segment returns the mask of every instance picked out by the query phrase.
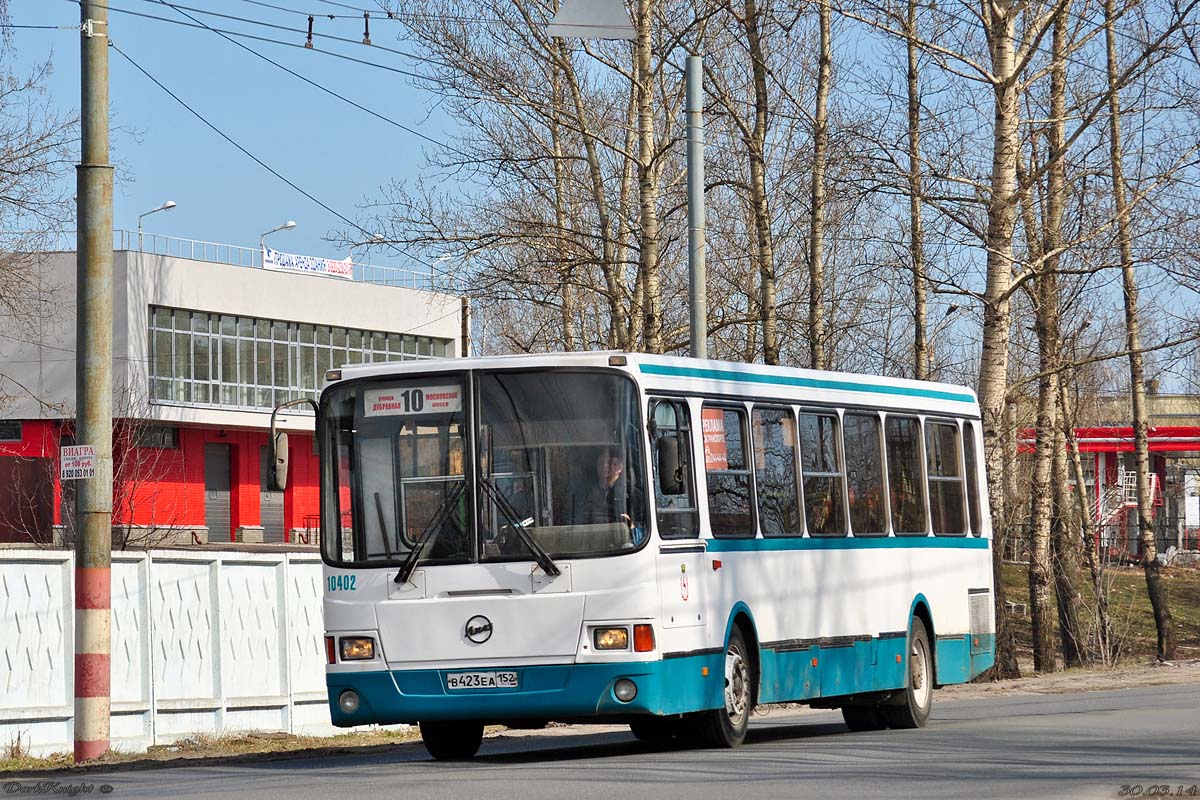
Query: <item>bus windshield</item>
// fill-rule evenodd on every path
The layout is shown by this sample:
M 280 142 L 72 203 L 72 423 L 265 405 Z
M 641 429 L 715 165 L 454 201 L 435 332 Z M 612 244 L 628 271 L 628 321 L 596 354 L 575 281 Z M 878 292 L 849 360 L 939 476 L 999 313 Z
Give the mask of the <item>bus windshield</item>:
M 556 370 L 476 373 L 472 383 L 461 372 L 350 383 L 331 390 L 322 407 L 324 444 L 322 545 L 326 558 L 334 563 L 402 562 L 422 540 L 421 563 L 460 563 L 465 561 L 530 560 L 535 557 L 531 543 L 553 558 L 615 554 L 636 549 L 646 538 L 646 493 L 637 392 L 631 380 L 617 373 Z

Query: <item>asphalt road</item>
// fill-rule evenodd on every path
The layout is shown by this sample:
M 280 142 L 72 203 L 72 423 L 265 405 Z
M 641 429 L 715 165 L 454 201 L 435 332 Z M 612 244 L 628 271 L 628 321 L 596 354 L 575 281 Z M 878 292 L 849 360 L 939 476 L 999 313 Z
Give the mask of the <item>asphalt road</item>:
M 787 798 L 1104 798 L 1160 796 L 1200 796 L 1200 685 L 1185 685 L 1069 694 L 935 702 L 933 718 L 925 730 L 849 734 L 837 712 L 774 713 L 754 721 L 746 746 L 737 750 L 652 750 L 636 742 L 625 728 L 602 729 L 603 733 L 527 735 L 487 739 L 473 763 L 432 762 L 420 744 L 397 746 L 385 754 L 349 755 L 312 760 L 290 759 L 257 763 L 171 767 L 53 776 L 57 781 L 93 784 L 92 797 L 107 783 L 112 798 L 254 798 L 258 800 L 366 800 L 374 797 L 557 800 L 564 798 L 618 798 L 622 800 L 743 800 L 754 797 Z

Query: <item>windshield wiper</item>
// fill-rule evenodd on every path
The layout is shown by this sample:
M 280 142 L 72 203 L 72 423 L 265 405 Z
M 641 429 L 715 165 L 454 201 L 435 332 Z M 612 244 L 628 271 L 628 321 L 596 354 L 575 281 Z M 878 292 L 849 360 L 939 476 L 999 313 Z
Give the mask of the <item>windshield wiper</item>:
M 394 580 L 395 584 L 402 584 L 406 582 L 417 565 L 425 546 L 433 537 L 434 532 L 439 530 L 441 525 L 457 504 L 466 487 L 466 482 L 464 479 L 439 507 L 437 511 L 420 535 L 405 560 Z
M 557 576 L 562 573 L 546 551 L 536 541 L 526 528 L 525 522 L 520 519 L 508 500 L 499 489 L 486 478 L 480 477 L 480 483 L 507 520 L 510 525 L 533 554 L 536 561 L 546 574 L 550 576 Z

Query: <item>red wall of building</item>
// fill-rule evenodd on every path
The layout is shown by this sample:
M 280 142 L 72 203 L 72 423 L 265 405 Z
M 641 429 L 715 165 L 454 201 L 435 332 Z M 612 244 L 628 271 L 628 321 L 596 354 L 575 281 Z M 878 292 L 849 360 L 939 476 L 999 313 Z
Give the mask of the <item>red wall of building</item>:
M 177 448 L 136 447 L 132 444 L 136 426 L 120 421 L 114 429 L 114 476 L 113 525 L 176 527 L 205 526 L 205 443 L 229 445 L 231 458 L 230 531 L 209 531 L 210 542 L 234 541 L 238 527 L 260 525 L 260 450 L 269 442 L 266 431 L 241 431 L 179 426 Z M 285 536 L 290 540 L 291 529 L 305 529 L 308 516 L 319 513 L 319 468 L 309 435 L 292 433 L 290 437 L 289 482 L 284 499 Z M 61 525 L 62 485 L 58 478 L 57 461 L 62 432 L 72 424 L 54 420 L 30 420 L 23 423 L 22 441 L 0 443 L 0 457 L 41 458 L 52 459 L 45 478 L 53 483 L 53 524 Z
M 285 498 L 284 518 L 286 530 L 298 529 L 302 530 L 311 526 L 315 531 L 319 509 L 319 461 L 312 451 L 312 438 L 307 436 L 298 436 L 292 435 L 289 439 L 289 483 Z

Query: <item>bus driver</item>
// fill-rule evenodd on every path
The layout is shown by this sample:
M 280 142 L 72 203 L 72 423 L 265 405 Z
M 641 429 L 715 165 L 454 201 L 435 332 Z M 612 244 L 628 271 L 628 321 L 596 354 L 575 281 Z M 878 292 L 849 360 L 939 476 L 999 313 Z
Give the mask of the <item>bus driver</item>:
M 572 524 L 601 524 L 618 522 L 633 523 L 627 512 L 628 504 L 627 482 L 624 477 L 624 463 L 620 452 L 614 448 L 602 449 L 596 458 L 594 479 L 577 491 L 572 499 Z

